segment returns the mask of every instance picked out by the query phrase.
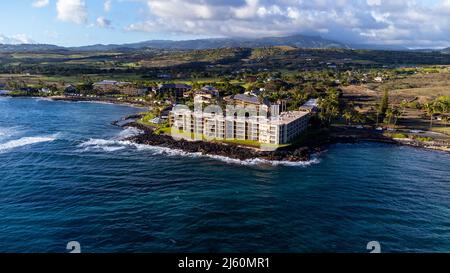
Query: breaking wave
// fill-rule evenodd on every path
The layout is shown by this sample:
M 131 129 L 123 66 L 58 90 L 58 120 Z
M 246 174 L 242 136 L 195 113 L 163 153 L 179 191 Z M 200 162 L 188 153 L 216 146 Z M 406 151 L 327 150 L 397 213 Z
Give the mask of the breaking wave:
M 177 156 L 196 158 L 208 158 L 224 162 L 228 164 L 233 164 L 253 166 L 258 165 L 305 167 L 320 163 L 320 158 L 316 155 L 309 161 L 292 162 L 288 161 L 272 161 L 258 158 L 245 160 L 241 160 L 223 156 L 203 154 L 201 153 L 194 153 L 186 152 L 181 150 L 158 146 L 139 144 L 134 143 L 130 141 L 122 140 L 127 138 L 142 133 L 138 130 L 133 128 L 130 128 L 120 133 L 121 139 L 113 139 L 109 140 L 103 139 L 91 139 L 77 146 L 82 149 L 82 152 L 94 152 L 98 151 L 103 152 L 116 152 L 128 149 L 134 149 L 138 151 L 149 151 L 154 155 Z
M 119 140 L 124 139 L 135 136 L 142 134 L 144 132 L 138 129 L 133 127 L 129 127 L 122 131 L 120 133 L 118 137 Z
M 38 143 L 48 142 L 52 142 L 57 138 L 53 136 L 48 136 L 50 137 L 24 137 L 16 140 L 12 140 L 2 144 L 0 144 L 0 153 L 9 150 L 16 148 L 30 145 Z
M 10 137 L 16 133 L 16 130 L 13 128 L 4 128 L 0 127 L 0 140 L 1 138 Z

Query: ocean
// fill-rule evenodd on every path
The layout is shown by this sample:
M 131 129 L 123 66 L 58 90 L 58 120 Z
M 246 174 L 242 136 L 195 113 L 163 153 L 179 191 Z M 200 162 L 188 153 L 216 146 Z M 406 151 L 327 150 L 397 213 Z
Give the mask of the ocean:
M 83 252 L 106 253 L 128 252 L 132 253 L 175 252 L 273 252 L 282 253 L 341 252 L 369 252 L 366 248 L 368 241 L 379 241 L 383 252 L 450 252 L 450 154 L 378 143 L 342 144 L 332 145 L 325 152 L 318 154 L 309 162 L 291 163 L 254 160 L 244 162 L 225 158 L 202 156 L 163 148 L 133 144 L 122 139 L 140 132 L 132 129 L 123 130 L 111 125 L 112 121 L 142 110 L 136 108 L 110 104 L 57 102 L 41 99 L 0 97 L 0 252 L 36 252 L 65 253 L 68 241 L 79 241 Z

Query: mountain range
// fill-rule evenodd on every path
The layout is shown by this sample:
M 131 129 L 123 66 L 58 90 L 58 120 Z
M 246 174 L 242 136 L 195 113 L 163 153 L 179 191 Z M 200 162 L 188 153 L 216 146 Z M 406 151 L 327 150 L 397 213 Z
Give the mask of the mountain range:
M 396 50 L 405 51 L 410 49 L 400 46 L 391 46 L 358 44 L 347 44 L 326 39 L 318 36 L 294 35 L 285 37 L 271 37 L 251 39 L 249 38 L 220 38 L 202 39 L 178 41 L 166 40 L 153 40 L 136 43 L 122 44 L 111 44 L 107 45 L 101 44 L 77 47 L 62 47 L 54 45 L 42 44 L 3 44 L 0 38 L 0 52 L 22 52 L 57 51 L 119 51 L 136 50 L 149 48 L 156 49 L 202 50 L 205 49 L 230 48 L 238 47 L 245 48 L 272 47 L 275 46 L 288 46 L 300 48 L 313 48 L 328 49 L 332 48 L 353 49 L 386 50 Z M 450 48 L 443 50 L 450 53 Z

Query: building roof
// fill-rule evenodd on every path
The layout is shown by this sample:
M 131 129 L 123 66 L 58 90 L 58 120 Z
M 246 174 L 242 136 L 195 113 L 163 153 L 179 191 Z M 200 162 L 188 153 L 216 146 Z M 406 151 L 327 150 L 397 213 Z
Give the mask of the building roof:
M 202 89 L 202 91 L 218 91 L 215 87 L 207 85 L 208 86 L 204 86 Z
M 127 84 L 131 84 L 128 82 L 120 82 L 112 80 L 103 80 L 101 81 L 93 84 L 96 85 L 114 85 Z
M 272 120 L 272 123 L 275 124 L 279 125 L 288 124 L 306 116 L 310 114 L 307 113 L 302 111 L 290 111 L 288 112 L 284 112 L 280 114 L 280 116 Z
M 262 104 L 257 96 L 252 96 L 244 94 L 238 94 L 234 96 L 233 99 L 236 100 L 248 103 L 254 104 L 258 104 L 258 105 Z
M 307 101 L 302 107 L 318 107 L 318 99 L 311 99 Z
M 119 83 L 117 81 L 109 80 L 105 80 L 98 82 L 93 85 L 114 85 Z

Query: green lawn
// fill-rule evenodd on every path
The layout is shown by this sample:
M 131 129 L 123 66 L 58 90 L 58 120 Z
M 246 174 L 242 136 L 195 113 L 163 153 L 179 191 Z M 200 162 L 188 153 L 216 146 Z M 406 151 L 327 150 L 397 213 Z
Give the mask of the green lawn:
M 206 136 L 202 134 L 190 133 L 183 131 L 175 130 L 177 131 L 173 134 L 171 127 L 165 127 L 163 128 L 159 128 L 156 133 L 160 134 L 171 135 L 177 135 L 177 136 L 192 140 L 202 140 L 200 141 L 228 144 L 243 146 L 255 148 L 261 148 L 261 146 L 269 147 L 277 149 L 287 147 L 291 145 L 291 144 L 278 145 L 261 143 L 257 141 L 248 140 L 226 139 L 227 140 L 219 139 L 215 139 L 209 140 Z

